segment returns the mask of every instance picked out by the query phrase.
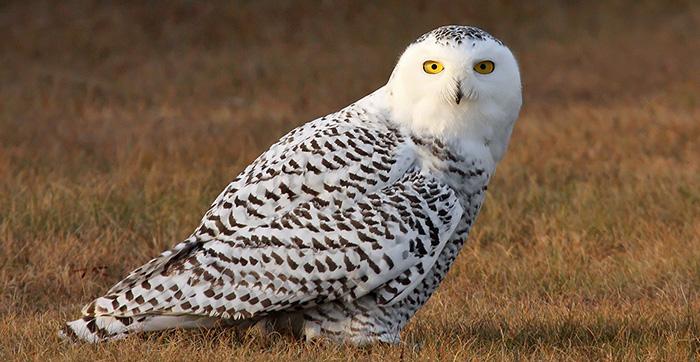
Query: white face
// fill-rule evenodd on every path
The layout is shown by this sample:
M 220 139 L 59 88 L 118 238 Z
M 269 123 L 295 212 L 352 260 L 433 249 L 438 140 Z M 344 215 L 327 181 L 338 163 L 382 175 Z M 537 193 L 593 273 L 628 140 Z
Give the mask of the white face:
M 509 49 L 491 36 L 474 28 L 464 27 L 443 27 L 433 31 L 409 46 L 401 57 L 387 85 L 392 113 L 397 121 L 408 126 L 415 132 L 444 137 L 454 136 L 465 137 L 475 134 L 486 137 L 496 137 L 498 131 L 506 131 L 506 143 L 522 103 L 520 77 L 516 61 Z M 475 37 L 465 36 L 465 32 L 476 32 Z

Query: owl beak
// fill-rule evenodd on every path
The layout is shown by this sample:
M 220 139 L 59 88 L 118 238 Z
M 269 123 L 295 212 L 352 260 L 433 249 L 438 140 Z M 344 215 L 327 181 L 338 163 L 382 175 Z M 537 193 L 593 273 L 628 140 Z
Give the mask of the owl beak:
M 457 88 L 456 99 L 456 104 L 459 105 L 462 98 L 463 98 L 464 94 L 462 91 L 461 87 L 461 83 L 458 79 L 457 81 Z

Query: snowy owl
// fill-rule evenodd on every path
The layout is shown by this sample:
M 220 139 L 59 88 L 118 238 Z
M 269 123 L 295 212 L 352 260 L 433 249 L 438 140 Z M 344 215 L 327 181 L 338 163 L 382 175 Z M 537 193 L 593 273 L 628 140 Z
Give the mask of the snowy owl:
M 191 236 L 135 270 L 106 293 L 82 308 L 83 318 L 67 323 L 59 333 L 64 338 L 94 342 L 120 338 L 138 332 L 177 328 L 204 328 L 225 326 L 291 333 L 306 340 L 322 337 L 349 343 L 400 342 L 400 331 L 437 288 L 461 249 L 485 198 L 488 183 L 504 154 L 522 103 L 520 76 L 515 58 L 502 42 L 476 27 L 445 26 L 426 33 L 405 49 L 386 85 L 344 109 L 298 127 L 280 139 L 233 180 L 214 201 Z

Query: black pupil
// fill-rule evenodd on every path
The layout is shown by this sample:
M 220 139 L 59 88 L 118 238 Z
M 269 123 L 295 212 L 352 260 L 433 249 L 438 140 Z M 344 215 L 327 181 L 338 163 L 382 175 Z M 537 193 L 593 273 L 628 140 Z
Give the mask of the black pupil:
M 436 64 L 432 64 L 431 67 L 433 70 L 437 69 L 437 65 Z
M 485 70 L 486 69 L 486 65 L 485 64 L 481 64 L 480 67 L 480 69 Z

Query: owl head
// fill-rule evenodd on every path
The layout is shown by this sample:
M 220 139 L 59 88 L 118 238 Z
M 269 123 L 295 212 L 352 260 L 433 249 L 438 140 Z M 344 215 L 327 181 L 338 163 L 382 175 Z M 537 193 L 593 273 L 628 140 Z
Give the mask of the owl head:
M 386 87 L 392 117 L 398 122 L 407 126 L 415 132 L 445 137 L 455 136 L 462 137 L 476 136 L 494 138 L 499 130 L 507 130 L 508 137 L 519 112 L 522 102 L 520 77 L 517 63 L 512 53 L 502 42 L 480 29 L 466 26 L 444 26 L 423 35 L 408 47 L 400 58 Z

